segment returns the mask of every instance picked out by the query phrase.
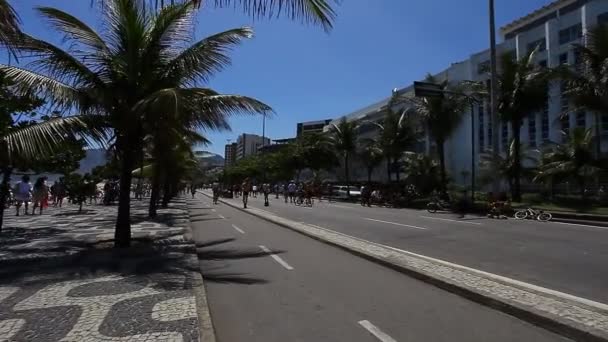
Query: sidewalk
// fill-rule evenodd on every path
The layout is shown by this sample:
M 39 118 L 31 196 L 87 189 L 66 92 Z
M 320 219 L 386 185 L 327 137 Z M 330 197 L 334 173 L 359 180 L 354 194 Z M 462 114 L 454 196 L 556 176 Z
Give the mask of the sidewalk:
M 153 221 L 147 218 L 146 203 L 133 200 L 132 205 L 132 248 L 117 251 L 111 247 L 117 206 L 87 205 L 83 214 L 78 214 L 75 205 L 59 209 L 51 208 L 42 215 L 14 217 L 13 207 L 5 212 L 4 230 L 0 234 L 0 337 L 4 341 L 199 341 L 199 327 L 207 322 L 199 323 L 195 294 L 202 288 L 195 248 L 191 240 L 183 235 L 189 233 L 189 220 L 185 200 L 177 200 L 167 209 L 159 210 L 159 218 Z

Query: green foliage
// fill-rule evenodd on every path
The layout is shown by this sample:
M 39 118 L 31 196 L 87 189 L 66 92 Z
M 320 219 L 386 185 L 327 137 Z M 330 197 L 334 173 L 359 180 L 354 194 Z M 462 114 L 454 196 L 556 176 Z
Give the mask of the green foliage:
M 384 153 L 380 145 L 376 140 L 370 139 L 364 139 L 359 141 L 358 156 L 359 160 L 362 162 L 366 169 L 368 174 L 368 182 L 371 182 L 371 177 L 373 170 L 379 166 L 382 162 L 384 158 Z
M 85 140 L 73 138 L 67 139 L 58 144 L 57 152 L 48 157 L 33 162 L 31 168 L 33 170 L 38 173 L 47 172 L 58 173 L 66 175 L 77 170 L 80 165 L 80 161 L 86 157 L 86 152 L 85 148 L 86 144 Z
M 424 154 L 410 152 L 406 152 L 403 158 L 403 165 L 405 172 L 407 175 L 406 182 L 410 184 L 414 184 L 419 192 L 423 195 L 427 195 L 440 188 L 441 184 L 439 164 L 434 159 Z
M 515 146 L 516 142 L 513 138 L 509 145 L 506 155 L 501 155 L 495 156 L 490 152 L 480 154 L 480 172 L 479 179 L 482 184 L 488 184 L 495 180 L 498 176 L 499 177 L 507 181 L 510 187 L 512 187 L 516 176 L 515 170 L 516 166 L 515 155 Z M 531 155 L 529 150 L 523 146 L 520 146 L 520 160 L 527 161 L 529 164 L 536 165 L 539 161 Z M 521 173 L 526 178 L 531 179 L 537 171 L 535 168 L 530 167 L 528 168 L 522 168 Z

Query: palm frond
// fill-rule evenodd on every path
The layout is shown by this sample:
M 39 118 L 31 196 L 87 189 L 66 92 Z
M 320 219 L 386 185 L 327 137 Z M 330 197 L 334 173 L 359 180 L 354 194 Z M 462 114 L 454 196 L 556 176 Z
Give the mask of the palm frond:
M 164 72 L 163 78 L 168 78 L 177 80 L 183 84 L 194 84 L 199 80 L 206 83 L 213 74 L 222 70 L 226 66 L 230 65 L 230 59 L 226 53 L 230 51 L 232 47 L 238 44 L 243 40 L 253 37 L 253 30 L 248 27 L 243 27 L 222 32 L 208 37 L 194 44 L 182 52 L 172 60 L 168 62 Z
M 0 0 L 0 46 L 8 47 L 13 52 L 12 42 L 16 41 L 17 36 L 21 34 L 20 27 L 19 29 L 20 20 L 17 14 L 10 4 L 7 0 Z
M 154 63 L 154 58 L 159 56 L 162 58 L 172 58 L 177 54 L 182 44 L 188 42 L 192 39 L 193 33 L 194 5 L 190 2 L 173 5 L 165 7 L 153 18 L 149 26 L 149 31 L 146 35 L 147 40 L 145 50 L 143 54 L 145 60 Z

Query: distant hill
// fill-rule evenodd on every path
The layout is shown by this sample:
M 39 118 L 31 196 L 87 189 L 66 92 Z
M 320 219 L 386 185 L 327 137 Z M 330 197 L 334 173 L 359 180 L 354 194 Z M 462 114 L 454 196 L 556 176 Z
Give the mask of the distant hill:
M 199 161 L 199 164 L 204 168 L 209 168 L 213 167 L 222 166 L 224 165 L 224 158 L 220 155 L 206 151 L 195 151 L 194 153 L 196 157 Z
M 107 151 L 104 149 L 90 149 L 86 151 L 86 156 L 80 162 L 80 168 L 75 172 L 82 174 L 87 173 L 91 173 L 92 169 L 98 166 L 106 164 L 107 160 Z

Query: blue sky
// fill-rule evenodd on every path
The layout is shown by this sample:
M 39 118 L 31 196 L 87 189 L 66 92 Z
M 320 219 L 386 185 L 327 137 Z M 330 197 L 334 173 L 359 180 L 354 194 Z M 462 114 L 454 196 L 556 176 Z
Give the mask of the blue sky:
M 407 86 L 427 73 L 440 71 L 453 62 L 465 59 L 472 53 L 486 49 L 489 44 L 487 29 L 487 0 L 342 0 L 334 30 L 328 34 L 319 27 L 307 26 L 284 19 L 254 20 L 232 9 L 204 8 L 199 15 L 196 31 L 197 38 L 239 26 L 253 26 L 256 36 L 235 49 L 232 54 L 233 64 L 210 81 L 209 86 L 221 92 L 252 96 L 272 106 L 277 114 L 266 123 L 267 137 L 284 138 L 295 136 L 296 122 L 338 117 L 356 110 L 388 96 L 393 88 Z M 31 9 L 36 6 L 54 6 L 70 12 L 95 26 L 99 21 L 90 5 L 91 0 L 11 0 L 23 20 L 25 30 L 36 36 L 58 42 L 57 38 Z M 262 134 L 262 117 L 236 117 L 231 120 L 232 132 L 206 132 L 213 145 L 204 148 L 223 156 L 224 143 L 244 132 Z M 497 23 L 499 27 L 544 5 L 551 0 L 496 0 Z

